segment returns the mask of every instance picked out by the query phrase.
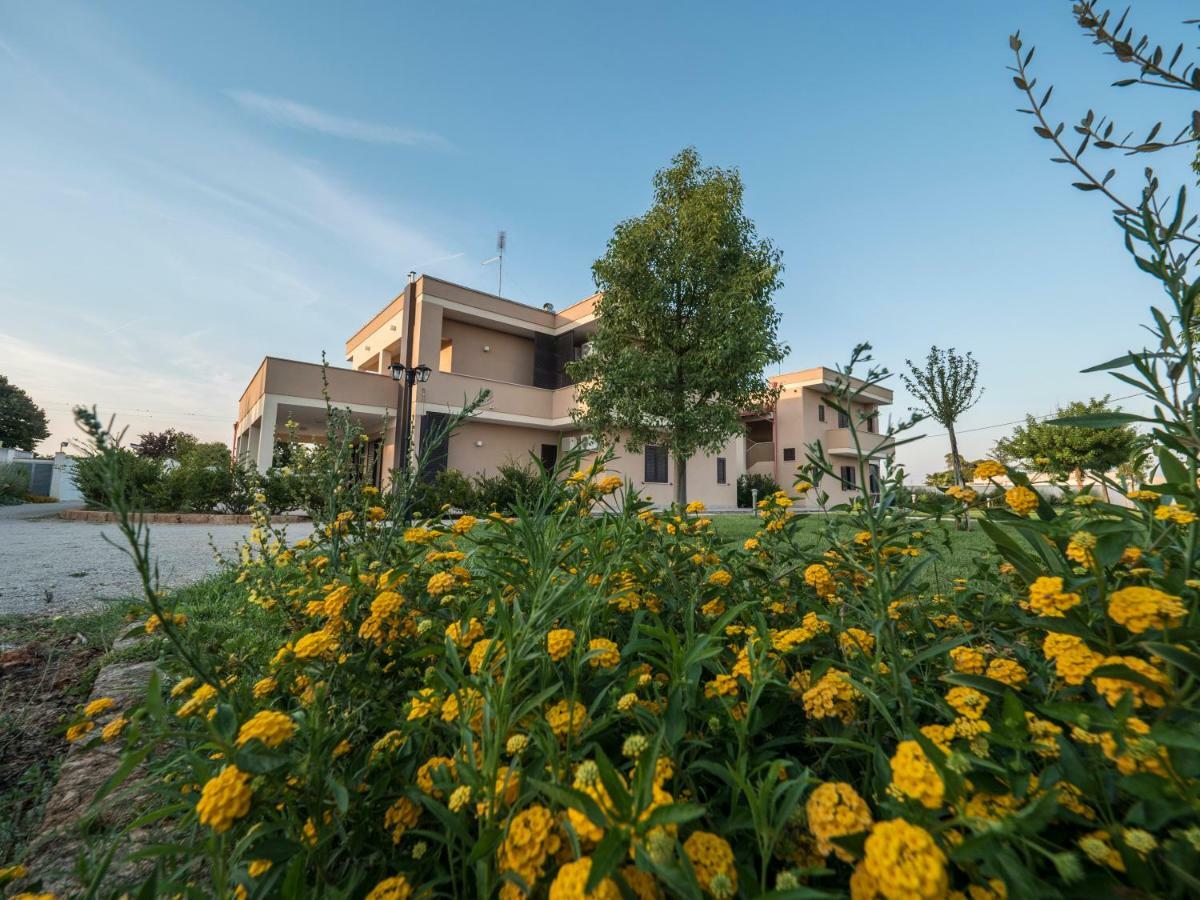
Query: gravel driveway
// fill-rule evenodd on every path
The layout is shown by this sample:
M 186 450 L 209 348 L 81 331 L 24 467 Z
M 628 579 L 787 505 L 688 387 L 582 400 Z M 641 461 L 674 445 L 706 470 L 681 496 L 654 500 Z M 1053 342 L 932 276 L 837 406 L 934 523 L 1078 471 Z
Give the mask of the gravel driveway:
M 87 612 L 103 606 L 107 602 L 140 594 L 140 584 L 128 556 L 103 539 L 121 540 L 115 525 L 67 521 L 57 518 L 58 510 L 79 504 L 26 505 L 0 508 L 0 614 L 43 614 L 49 616 Z M 234 545 L 251 531 L 249 525 L 171 525 L 151 525 L 151 553 L 157 557 L 162 585 L 173 588 L 193 582 L 218 570 L 209 538 L 225 557 L 232 557 Z M 294 541 L 308 535 L 312 528 L 307 522 L 287 525 L 289 538 Z

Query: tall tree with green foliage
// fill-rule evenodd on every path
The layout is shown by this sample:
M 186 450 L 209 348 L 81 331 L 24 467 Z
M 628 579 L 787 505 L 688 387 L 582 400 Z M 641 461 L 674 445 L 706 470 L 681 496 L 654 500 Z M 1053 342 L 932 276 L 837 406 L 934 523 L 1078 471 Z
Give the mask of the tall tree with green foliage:
M 13 384 L 4 376 L 0 374 L 0 445 L 30 451 L 49 434 L 46 415 L 43 409 L 36 405 L 28 393 Z
M 961 459 L 958 449 L 955 425 L 961 415 L 975 405 L 982 395 L 983 389 L 977 387 L 978 364 L 970 352 L 959 355 L 953 347 L 943 351 L 935 345 L 930 349 L 923 367 L 917 367 L 911 359 L 905 361 L 909 371 L 901 374 L 901 379 L 909 393 L 921 404 L 926 414 L 946 428 L 950 445 L 950 459 L 954 472 L 954 483 L 961 486 L 964 482 Z
M 1129 462 L 1138 444 L 1138 434 L 1131 426 L 1097 427 L 1058 424 L 1027 415 L 1025 424 L 1016 428 L 1011 436 L 997 442 L 997 446 L 1012 457 L 1036 469 L 1062 477 L 1073 477 L 1078 487 L 1082 488 L 1084 472 L 1103 474 Z M 1117 414 L 1121 409 L 1110 405 L 1110 397 L 1074 402 L 1058 409 L 1054 419 Z
M 743 184 L 737 170 L 703 166 L 695 149 L 687 148 L 654 176 L 654 204 L 644 215 L 618 223 L 604 255 L 593 264 L 593 277 L 603 295 L 597 303 L 598 325 L 590 355 L 571 364 L 568 371 L 580 384 L 575 419 L 582 429 L 605 441 L 621 441 L 634 453 L 649 445 L 662 445 L 675 460 L 675 501 L 687 502 L 687 460 L 697 453 L 715 453 L 743 429 L 741 412 L 770 405 L 777 393 L 764 376 L 764 368 L 783 359 L 788 349 L 778 339 L 779 316 L 771 297 L 781 284 L 781 254 L 767 239 L 759 237 L 753 222 L 742 212 Z

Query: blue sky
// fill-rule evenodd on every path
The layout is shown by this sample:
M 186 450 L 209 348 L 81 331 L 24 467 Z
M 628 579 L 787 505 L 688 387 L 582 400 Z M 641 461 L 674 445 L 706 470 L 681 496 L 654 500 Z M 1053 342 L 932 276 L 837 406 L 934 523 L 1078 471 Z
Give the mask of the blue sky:
M 683 146 L 695 145 L 707 162 L 741 168 L 748 212 L 785 255 L 784 287 L 776 297 L 791 354 L 783 369 L 836 364 L 862 339 L 894 370 L 935 343 L 975 351 L 987 393 L 962 422 L 964 453 L 981 456 L 1021 415 L 1122 387 L 1078 369 L 1138 346 L 1155 287 L 1130 264 L 1102 201 L 1069 188 L 1070 171 L 1050 164 L 1010 81 L 1007 36 L 1017 26 L 1040 51 L 1034 65 L 1044 84 L 1056 83 L 1054 110 L 1071 124 L 1091 105 L 1141 129 L 1162 116 L 1181 123 L 1189 113 L 1172 94 L 1107 88 L 1123 71 L 1076 32 L 1068 2 L 873 4 L 718 4 L 358 4 L 353 7 L 260 3 L 52 5 L 0 1 L 0 185 L 0 369 L 48 409 L 53 432 L 44 449 L 75 436 L 69 405 L 94 402 L 136 432 L 175 426 L 210 439 L 229 440 L 238 397 L 263 354 L 340 362 L 344 339 L 399 291 L 410 268 L 494 290 L 493 245 L 497 228 L 509 232 L 503 292 L 523 302 L 563 306 L 591 292 L 590 268 L 616 222 L 647 208 L 652 174 Z M 1136 23 L 1194 44 L 1186 4 L 1172 0 L 1136 8 Z M 945 442 L 935 425 L 900 457 L 917 476 L 940 464 Z M 1116 182 L 1133 191 L 1141 165 L 1134 162 Z M 897 382 L 897 412 L 910 404 Z

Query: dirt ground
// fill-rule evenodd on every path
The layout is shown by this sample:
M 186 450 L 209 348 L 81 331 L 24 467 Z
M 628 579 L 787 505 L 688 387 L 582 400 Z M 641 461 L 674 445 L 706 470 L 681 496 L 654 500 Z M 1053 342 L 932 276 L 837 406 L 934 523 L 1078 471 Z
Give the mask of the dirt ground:
M 96 672 L 96 662 L 107 648 L 81 634 L 65 633 L 58 628 L 0 624 L 0 866 L 13 861 L 40 825 L 43 810 L 68 747 L 63 735 L 67 722 L 86 698 Z

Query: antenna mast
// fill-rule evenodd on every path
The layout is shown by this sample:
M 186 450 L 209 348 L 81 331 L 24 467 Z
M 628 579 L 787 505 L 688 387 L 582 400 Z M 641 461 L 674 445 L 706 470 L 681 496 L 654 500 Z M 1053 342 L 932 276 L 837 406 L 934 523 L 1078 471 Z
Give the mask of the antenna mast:
M 487 260 L 485 260 L 480 264 L 485 265 L 493 263 L 498 263 L 498 283 L 497 296 L 502 298 L 502 280 L 503 258 L 506 247 L 506 231 L 500 230 L 497 235 L 496 245 L 497 255 Z

